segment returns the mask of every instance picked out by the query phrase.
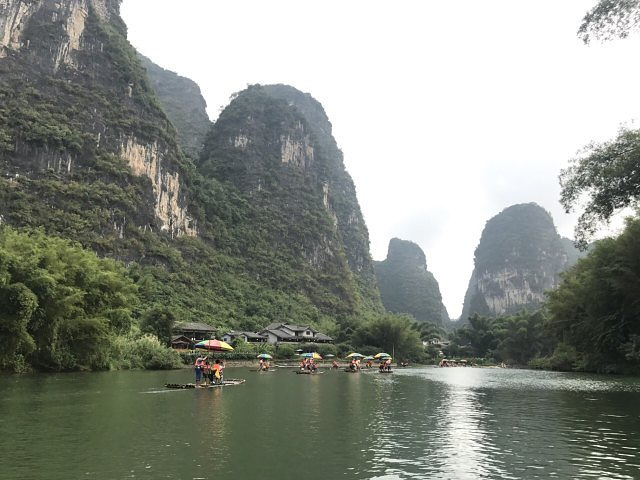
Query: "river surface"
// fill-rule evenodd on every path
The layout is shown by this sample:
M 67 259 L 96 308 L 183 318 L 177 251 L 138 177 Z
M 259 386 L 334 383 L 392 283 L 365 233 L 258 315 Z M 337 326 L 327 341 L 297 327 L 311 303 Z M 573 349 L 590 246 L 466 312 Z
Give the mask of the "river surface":
M 0 479 L 248 479 L 323 479 L 591 479 L 640 479 L 640 379 L 504 369 L 422 367 L 399 369 L 386 376 L 373 371 L 356 374 L 328 370 L 319 375 L 295 375 L 290 367 L 263 374 L 244 368 L 226 368 L 226 377 L 246 378 L 245 384 L 214 389 L 168 390 L 163 384 L 193 382 L 191 370 L 160 372 L 139 371 L 21 376 L 0 376 Z

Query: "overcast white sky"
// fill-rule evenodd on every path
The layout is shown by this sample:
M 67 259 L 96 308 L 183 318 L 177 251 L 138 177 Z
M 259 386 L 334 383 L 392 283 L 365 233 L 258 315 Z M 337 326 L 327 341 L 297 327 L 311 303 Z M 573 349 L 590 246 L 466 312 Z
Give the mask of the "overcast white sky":
M 236 0 L 228 2 L 199 0 L 124 0 L 121 9 L 132 45 L 157 64 L 199 83 L 213 121 L 232 94 L 251 84 L 286 83 L 308 93 L 322 103 L 332 123 L 334 136 L 344 153 L 346 168 L 353 178 L 370 235 L 372 256 L 377 260 L 385 259 L 389 240 L 394 236 L 415 242 L 425 251 L 428 268 L 438 280 L 445 304 L 452 318 L 459 316 L 473 264 L 473 255 L 486 220 L 515 203 L 536 202 L 550 212 L 561 235 L 572 238 L 576 215 L 565 215 L 559 203 L 558 174 L 586 143 L 613 138 L 621 124 L 634 122 L 640 112 L 640 38 L 585 46 L 574 35 L 583 16 L 597 0 L 412 0 L 400 1 L 356 0 Z

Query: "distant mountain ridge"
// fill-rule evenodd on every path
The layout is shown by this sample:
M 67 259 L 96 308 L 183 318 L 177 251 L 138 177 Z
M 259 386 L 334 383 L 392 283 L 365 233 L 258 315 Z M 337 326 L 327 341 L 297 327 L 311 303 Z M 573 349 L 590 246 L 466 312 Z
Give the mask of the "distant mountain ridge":
M 577 261 L 579 254 L 570 241 L 559 236 L 555 228 L 551 215 L 534 202 L 510 206 L 487 221 L 475 252 L 474 267 L 469 283 L 460 320 L 464 323 L 467 318 L 475 313 L 492 316 L 514 313 L 522 309 L 537 309 L 545 299 L 545 291 L 555 288 L 559 284 L 561 272 Z
M 443 303 L 438 283 L 432 273 L 428 271 L 425 254 L 417 244 L 409 241 L 393 238 L 389 244 L 387 258 L 383 261 L 375 262 L 376 274 L 383 304 L 387 310 L 397 313 L 407 313 L 411 315 L 419 322 L 429 322 L 439 326 L 447 325 L 449 318 L 448 313 Z

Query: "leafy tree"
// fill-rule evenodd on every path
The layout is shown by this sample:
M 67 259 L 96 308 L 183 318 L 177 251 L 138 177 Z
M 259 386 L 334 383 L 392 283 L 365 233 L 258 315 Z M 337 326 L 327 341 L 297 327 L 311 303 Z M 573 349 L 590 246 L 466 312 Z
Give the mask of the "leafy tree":
M 543 350 L 545 346 L 545 341 L 544 326 L 545 318 L 541 309 L 533 313 L 522 311 L 512 316 L 506 317 L 498 329 L 498 335 L 500 341 L 497 347 L 497 356 L 500 360 L 521 365 L 525 365 L 533 358 L 539 355 Z
M 599 40 L 609 40 L 615 38 L 626 38 L 632 30 L 636 29 L 640 21 L 640 1 L 636 0 L 599 0 L 596 6 L 586 14 L 578 31 L 578 35 L 585 43 L 589 43 L 592 38 Z
M 573 210 L 585 194 L 589 199 L 575 229 L 576 243 L 581 249 L 585 249 L 589 240 L 601 224 L 609 220 L 614 213 L 625 207 L 636 206 L 640 197 L 640 130 L 622 130 L 615 140 L 589 146 L 586 155 L 572 160 L 572 166 L 562 170 L 560 175 L 561 193 L 561 202 L 567 213 Z
M 435 339 L 444 339 L 447 335 L 445 330 L 441 327 L 433 323 L 428 322 L 420 323 L 416 323 L 412 327 L 419 332 L 420 337 L 422 341 L 427 341 Z
M 414 323 L 413 318 L 407 315 L 397 315 L 387 314 L 372 317 L 355 331 L 353 337 L 353 343 L 355 347 L 366 345 L 376 346 L 381 350 L 391 354 L 394 352 L 400 357 L 404 359 L 417 360 L 423 355 L 424 351 L 418 332 L 412 327 Z
M 27 234 L 4 227 L 0 230 L 0 324 L 6 332 L 12 336 L 10 354 L 28 354 L 29 364 L 45 369 L 59 370 L 83 368 L 107 368 L 112 357 L 112 342 L 117 335 L 130 330 L 132 323 L 131 309 L 136 303 L 136 289 L 122 265 L 112 260 L 98 258 L 94 253 L 86 251 L 65 240 L 47 237 L 39 231 Z M 5 356 L 3 364 L 11 363 Z
M 550 328 L 559 340 L 575 348 L 583 358 L 587 369 L 606 371 L 634 368 L 638 365 L 638 359 L 634 352 L 637 346 L 637 337 L 640 333 L 640 303 L 637 296 L 640 291 L 640 219 L 627 219 L 625 231 L 617 238 L 599 241 L 591 253 L 564 274 L 562 283 L 559 288 L 549 294 L 548 306 L 551 314 Z
M 14 369 L 14 363 L 17 355 L 23 356 L 32 352 L 35 348 L 35 344 L 27 329 L 31 318 L 38 305 L 37 298 L 23 283 L 15 283 L 10 285 L 0 286 L 0 370 L 9 369 Z M 0 249 L 0 265 L 7 258 Z
M 140 328 L 143 333 L 149 333 L 154 335 L 165 345 L 169 345 L 171 341 L 171 338 L 176 319 L 175 313 L 170 309 L 166 307 L 155 307 L 145 312 L 142 316 L 140 323 Z

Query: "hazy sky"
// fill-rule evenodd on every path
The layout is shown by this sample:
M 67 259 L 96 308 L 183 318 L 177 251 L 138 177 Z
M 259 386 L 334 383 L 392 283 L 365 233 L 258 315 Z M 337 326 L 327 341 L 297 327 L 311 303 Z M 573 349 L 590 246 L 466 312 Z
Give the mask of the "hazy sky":
M 132 45 L 157 64 L 199 83 L 213 121 L 232 94 L 251 84 L 286 83 L 308 93 L 322 103 L 332 123 L 334 136 L 344 153 L 346 168 L 353 178 L 370 237 L 372 254 L 375 260 L 385 259 L 389 240 L 397 237 L 415 242 L 425 251 L 428 268 L 438 280 L 445 304 L 452 318 L 459 316 L 473 264 L 473 255 L 486 220 L 515 203 L 536 202 L 550 212 L 561 235 L 572 238 L 576 215 L 565 215 L 559 203 L 558 174 L 586 143 L 612 138 L 622 124 L 630 124 L 640 113 L 640 38 L 584 46 L 575 34 L 583 16 L 597 0 L 414 0 L 410 1 L 344 0 L 236 0 L 227 2 L 200 0 L 124 0 L 121 9 Z

